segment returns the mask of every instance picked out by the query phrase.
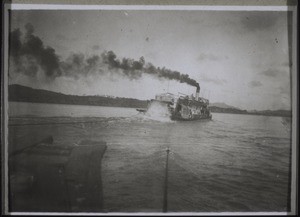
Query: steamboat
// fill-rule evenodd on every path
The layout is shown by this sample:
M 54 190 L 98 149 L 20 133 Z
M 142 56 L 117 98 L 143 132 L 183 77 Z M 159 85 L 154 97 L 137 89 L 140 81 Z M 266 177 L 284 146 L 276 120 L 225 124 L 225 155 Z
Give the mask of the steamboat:
M 211 113 L 209 109 L 209 100 L 199 96 L 200 88 L 198 85 L 195 96 L 191 95 L 178 94 L 178 95 L 173 94 L 169 93 L 165 93 L 156 95 L 155 98 L 150 101 L 147 109 L 136 109 L 140 112 L 146 113 L 153 103 L 158 104 L 167 108 L 168 114 L 172 120 L 181 120 L 185 121 L 194 120 L 207 119 L 211 119 L 212 117 Z

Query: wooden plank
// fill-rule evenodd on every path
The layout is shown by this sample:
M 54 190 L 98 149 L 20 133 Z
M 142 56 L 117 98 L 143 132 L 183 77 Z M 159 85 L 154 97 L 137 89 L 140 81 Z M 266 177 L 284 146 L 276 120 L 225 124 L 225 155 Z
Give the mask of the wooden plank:
M 47 136 L 27 136 L 23 138 L 18 141 L 15 141 L 9 144 L 9 150 L 8 148 L 9 154 L 8 152 L 9 156 L 13 156 L 17 154 L 19 154 L 40 144 L 43 143 L 49 144 L 53 144 L 53 137 L 50 135 Z
M 65 168 L 65 177 L 68 189 L 69 198 L 71 206 L 71 211 L 84 212 L 99 212 L 103 210 L 103 195 L 101 173 L 101 163 L 102 157 L 106 149 L 106 142 L 88 141 L 84 141 L 80 143 L 80 145 L 75 147 L 72 152 L 69 159 L 68 163 Z

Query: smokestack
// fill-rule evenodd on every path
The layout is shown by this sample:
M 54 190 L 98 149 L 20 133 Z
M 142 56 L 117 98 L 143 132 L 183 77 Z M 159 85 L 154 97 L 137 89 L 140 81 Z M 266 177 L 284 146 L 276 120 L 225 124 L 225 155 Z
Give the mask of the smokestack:
M 200 90 L 200 86 L 201 85 L 197 84 L 196 95 L 196 99 L 198 102 Z

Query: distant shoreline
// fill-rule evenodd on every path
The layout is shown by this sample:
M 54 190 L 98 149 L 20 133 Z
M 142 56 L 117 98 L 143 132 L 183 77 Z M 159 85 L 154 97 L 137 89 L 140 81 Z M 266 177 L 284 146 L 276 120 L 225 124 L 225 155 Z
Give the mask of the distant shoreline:
M 55 104 L 78 105 L 87 105 L 113 107 L 136 108 L 146 108 L 148 104 L 148 100 L 140 100 L 132 98 L 111 97 L 99 96 L 87 96 L 69 95 L 51 91 L 39 89 L 34 89 L 29 87 L 18 85 L 9 85 L 8 101 L 15 102 L 19 102 L 42 103 Z
M 234 114 L 248 115 L 252 115 L 265 116 L 280 117 L 287 117 L 291 118 L 293 116 L 289 115 L 286 115 L 282 114 L 284 115 L 276 114 L 269 114 L 253 113 L 248 112 L 246 113 L 238 113 L 224 112 L 210 111 L 213 113 L 219 113 Z
M 86 106 L 95 106 L 104 107 L 121 108 L 130 108 L 134 109 L 145 108 L 147 107 L 136 107 L 120 106 L 116 106 L 104 105 L 88 104 L 81 104 L 67 103 L 69 102 L 64 103 L 48 102 L 39 102 L 23 101 L 12 101 L 10 99 L 8 102 L 26 103 L 45 104 L 64 105 L 69 105 Z
M 149 100 L 142 100 L 131 98 L 112 97 L 100 96 L 84 96 L 70 95 L 39 89 L 35 89 L 28 87 L 20 85 L 15 84 L 9 86 L 8 102 L 22 102 L 33 103 L 52 104 L 73 105 L 96 106 L 112 107 L 129 108 L 147 108 Z M 273 111 L 269 110 L 251 112 L 232 107 L 224 108 L 216 106 L 210 106 L 211 112 L 216 113 L 242 114 L 253 115 L 273 116 L 288 117 L 292 117 L 292 112 L 285 110 L 277 110 Z
M 103 105 L 99 105 L 89 104 L 91 105 L 85 104 L 78 104 L 64 103 L 46 102 L 38 102 L 20 101 L 10 101 L 8 102 L 26 103 L 44 104 L 48 104 L 65 105 L 72 105 L 89 106 L 109 107 L 116 108 L 125 108 L 129 109 L 129 108 L 133 109 L 137 109 L 139 108 L 133 107 L 115 106 Z M 267 114 L 256 113 L 244 112 L 239 113 L 237 112 L 227 112 L 217 111 L 211 110 L 212 113 L 216 113 L 233 114 L 250 115 L 268 116 L 279 117 L 292 117 L 289 115 L 285 115 Z M 20 116 L 13 116 L 9 118 L 15 118 Z M 145 107 L 140 107 L 143 108 Z M 27 115 L 26 117 L 28 117 Z
M 218 113 L 222 113 L 239 114 L 254 115 L 267 116 L 271 116 L 288 117 L 292 117 L 292 115 L 290 111 L 283 110 L 269 111 L 271 110 L 264 111 L 250 112 L 246 110 L 242 110 L 234 108 L 220 108 L 215 106 L 211 106 L 210 108 L 211 112 Z

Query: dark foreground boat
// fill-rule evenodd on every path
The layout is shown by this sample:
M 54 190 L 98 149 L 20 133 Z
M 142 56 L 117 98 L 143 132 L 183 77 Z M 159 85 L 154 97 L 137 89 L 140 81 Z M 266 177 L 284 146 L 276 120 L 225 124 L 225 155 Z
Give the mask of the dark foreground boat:
M 170 117 L 173 120 L 190 120 L 211 119 L 212 117 L 209 108 L 209 100 L 201 97 L 199 97 L 199 89 L 197 88 L 196 94 L 195 98 L 192 94 L 191 96 L 185 95 L 184 96 L 180 95 L 175 95 L 170 93 L 166 93 L 160 94 L 155 96 L 155 99 L 152 99 L 149 104 L 147 109 L 136 109 L 140 112 L 146 113 L 150 109 L 153 104 L 157 104 L 161 106 L 166 107 Z

